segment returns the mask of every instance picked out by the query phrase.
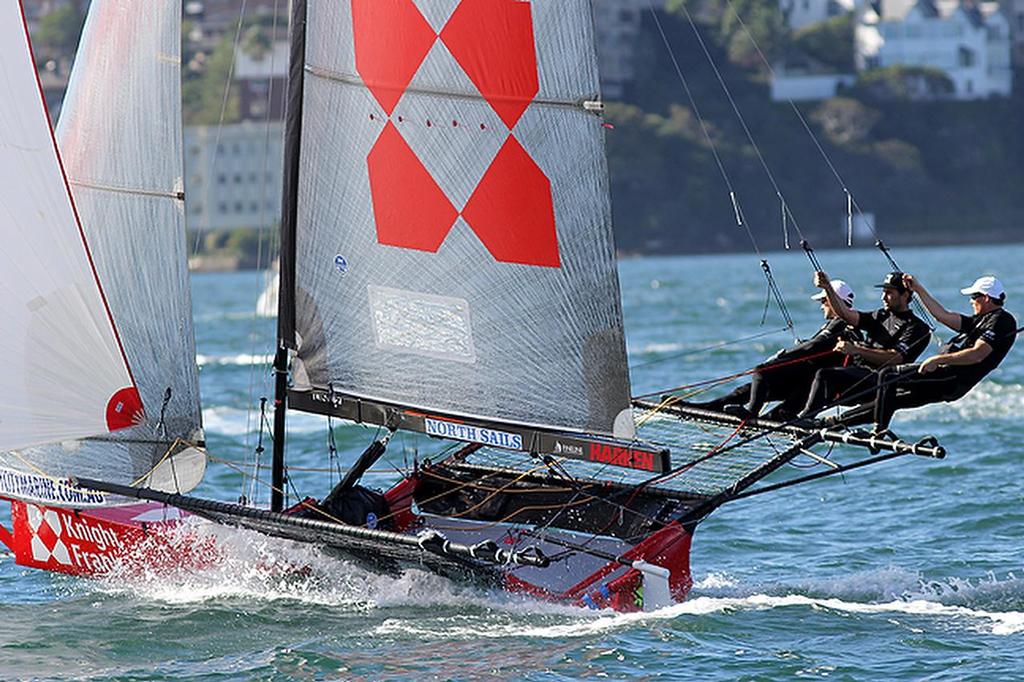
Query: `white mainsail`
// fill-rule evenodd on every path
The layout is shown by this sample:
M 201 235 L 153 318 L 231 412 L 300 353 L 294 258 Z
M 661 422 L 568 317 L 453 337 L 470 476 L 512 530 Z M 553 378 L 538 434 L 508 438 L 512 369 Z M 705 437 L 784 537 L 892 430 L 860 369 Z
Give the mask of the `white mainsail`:
M 202 479 L 206 460 L 191 446 L 202 439 L 197 367 L 186 256 L 180 78 L 181 0 L 92 0 L 56 135 L 83 229 L 137 385 L 145 415 L 135 425 L 102 438 L 46 446 L 0 456 L 0 466 L 21 474 L 3 479 L 20 484 L 0 486 L 7 494 L 53 502 L 71 501 L 84 505 L 91 501 L 58 488 L 27 481 L 27 474 L 43 474 L 50 479 L 73 475 L 186 492 Z
M 380 2 L 376 0 L 309 0 L 295 258 L 296 390 L 319 389 L 441 413 L 627 438 L 633 435 L 622 317 L 612 236 L 602 121 L 588 110 L 598 107 L 599 87 L 589 0 L 491 0 Z
M 0 259 L 0 350 L 5 369 L 0 373 L 0 449 L 6 450 L 106 432 L 132 424 L 140 408 L 133 380 L 97 280 L 62 170 L 37 77 L 20 2 L 0 2 L 0 75 L 4 97 L 0 97 Z

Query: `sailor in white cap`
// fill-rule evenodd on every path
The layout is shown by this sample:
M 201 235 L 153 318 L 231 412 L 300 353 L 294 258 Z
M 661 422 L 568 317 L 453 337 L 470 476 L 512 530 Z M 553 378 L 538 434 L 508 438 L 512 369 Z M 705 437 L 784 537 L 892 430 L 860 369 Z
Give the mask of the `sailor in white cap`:
M 860 334 L 841 318 L 823 291 L 810 298 L 820 301 L 825 323 L 811 338 L 795 346 L 780 351 L 756 367 L 750 383 L 742 385 L 723 397 L 709 401 L 684 403 L 692 407 L 725 412 L 744 419 L 758 416 L 766 401 L 783 401 L 767 413 L 764 418 L 780 421 L 789 421 L 804 404 L 812 381 L 818 369 L 842 364 L 846 356 L 835 350 L 836 344 L 842 342 L 863 342 Z M 855 296 L 853 289 L 843 280 L 835 279 L 830 281 L 842 306 L 852 309 Z
M 939 303 L 914 276 L 904 275 L 905 286 L 917 295 L 936 320 L 959 333 L 937 353 L 918 364 L 899 366 L 880 375 L 872 413 L 877 429 L 887 429 L 894 411 L 941 401 L 950 402 L 962 397 L 1005 358 L 1015 340 L 1018 331 L 1015 318 L 1003 308 L 1006 297 L 1005 289 L 999 279 L 990 275 L 980 277 L 971 285 L 960 290 L 963 295 L 970 296 L 973 314 L 969 316 L 949 311 Z M 858 423 L 844 418 L 845 423 Z
M 870 312 L 851 309 L 837 310 L 847 323 L 864 333 L 864 343 L 839 342 L 835 350 L 848 356 L 849 361 L 840 366 L 825 367 L 817 371 L 804 406 L 799 415 L 801 426 L 814 427 L 814 416 L 831 404 L 851 405 L 869 403 L 873 400 L 878 368 L 914 361 L 926 349 L 930 335 L 929 327 L 908 307 L 913 294 L 905 286 L 902 272 L 891 272 L 875 287 L 882 289 L 882 308 Z M 825 272 L 815 272 L 814 282 L 831 301 L 836 294 Z

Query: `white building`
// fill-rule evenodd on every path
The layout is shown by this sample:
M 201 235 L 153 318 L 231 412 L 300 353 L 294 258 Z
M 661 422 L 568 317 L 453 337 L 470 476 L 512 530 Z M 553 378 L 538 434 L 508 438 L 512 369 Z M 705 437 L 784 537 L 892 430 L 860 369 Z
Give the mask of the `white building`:
M 598 46 L 599 65 L 603 95 L 607 99 L 617 99 L 623 95 L 625 86 L 636 78 L 634 58 L 636 45 L 644 16 L 650 12 L 650 8 L 663 9 L 665 5 L 665 0 L 593 0 L 593 8 Z
M 828 99 L 837 95 L 842 87 L 852 87 L 857 79 L 856 74 L 842 73 L 821 73 L 806 69 L 795 68 L 782 64 L 776 64 L 772 74 L 770 94 L 772 101 L 781 102 L 794 101 L 812 101 Z
M 267 123 L 247 122 L 222 126 L 218 132 L 218 126 L 190 126 L 185 129 L 186 207 L 188 228 L 192 230 L 247 228 L 270 228 L 279 223 L 281 206 L 283 155 L 283 124 L 279 120 Z
M 855 0 L 780 0 L 779 5 L 790 27 L 795 30 L 805 26 L 849 13 L 855 9 Z
M 1010 63 L 1009 23 L 996 2 L 958 2 L 954 0 L 918 0 L 912 3 L 901 0 L 881 0 L 878 4 L 865 9 L 855 30 L 855 60 L 858 71 L 895 66 L 911 66 L 935 68 L 945 73 L 954 84 L 954 97 L 958 99 L 973 99 L 1010 94 L 1012 87 L 1012 74 Z

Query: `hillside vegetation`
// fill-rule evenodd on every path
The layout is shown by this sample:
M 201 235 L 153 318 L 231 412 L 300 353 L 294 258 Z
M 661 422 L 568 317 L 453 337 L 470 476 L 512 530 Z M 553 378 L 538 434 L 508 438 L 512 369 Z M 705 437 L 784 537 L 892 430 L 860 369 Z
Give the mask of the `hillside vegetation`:
M 920 69 L 889 69 L 868 74 L 841 96 L 826 101 L 798 104 L 799 111 L 863 211 L 875 213 L 878 232 L 890 244 L 1020 240 L 1024 230 L 1024 100 L 1019 91 L 1011 98 L 959 103 L 941 99 L 948 85 L 944 75 Z M 728 189 L 654 22 L 647 16 L 640 41 L 639 76 L 622 101 L 610 104 L 608 141 L 617 242 L 625 252 L 687 252 L 751 248 L 747 233 L 737 228 Z M 693 9 L 700 31 L 754 139 L 805 235 L 815 247 L 837 246 L 845 242 L 846 197 L 843 189 L 789 103 L 771 103 L 767 70 L 740 26 L 713 0 Z M 760 249 L 778 249 L 783 245 L 780 202 L 678 3 L 660 19 Z M 850 54 L 837 39 L 852 30 L 840 20 L 793 36 L 779 35 L 777 11 L 750 0 L 740 4 L 747 25 L 771 60 L 797 52 L 833 66 L 848 65 Z M 908 94 L 923 82 L 933 96 L 929 101 L 911 101 Z

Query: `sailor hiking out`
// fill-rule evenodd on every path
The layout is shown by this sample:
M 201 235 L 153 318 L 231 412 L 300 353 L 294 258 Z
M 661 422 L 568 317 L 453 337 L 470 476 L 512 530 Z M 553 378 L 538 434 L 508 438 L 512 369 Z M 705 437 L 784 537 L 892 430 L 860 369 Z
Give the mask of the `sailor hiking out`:
M 860 343 L 863 339 L 861 334 L 837 314 L 832 303 L 823 292 L 811 297 L 820 302 L 825 322 L 811 338 L 790 348 L 781 350 L 756 367 L 753 373 L 751 382 L 738 387 L 727 395 L 712 400 L 685 403 L 693 407 L 724 412 L 745 419 L 758 416 L 763 406 L 769 401 L 782 401 L 763 416 L 767 419 L 785 421 L 791 420 L 806 402 L 809 388 L 817 371 L 822 368 L 842 365 L 849 357 L 834 350 L 838 342 Z M 852 308 L 855 295 L 853 290 L 844 280 L 836 279 L 831 284 L 844 308 Z
M 949 311 L 938 302 L 913 275 L 904 275 L 904 283 L 909 290 L 917 294 L 924 305 L 936 320 L 958 333 L 936 354 L 919 363 L 896 366 L 879 373 L 874 401 L 843 415 L 842 422 L 849 424 L 865 423 L 872 418 L 877 431 L 886 430 L 895 411 L 937 402 L 951 402 L 963 397 L 1004 359 L 1015 341 L 1017 331 L 1015 318 L 1003 308 L 1006 296 L 1002 283 L 994 276 L 982 276 L 968 287 L 961 289 L 961 293 L 970 297 L 973 315 L 969 316 Z
M 813 281 L 824 293 L 841 317 L 852 326 L 865 334 L 866 342 L 862 344 L 840 340 L 834 348 L 851 359 L 846 366 L 824 368 L 817 371 L 804 408 L 798 416 L 804 420 L 810 420 L 827 406 L 838 404 L 846 405 L 867 403 L 874 397 L 871 390 L 878 368 L 913 362 L 927 347 L 931 329 L 909 307 L 913 293 L 904 285 L 903 272 L 892 272 L 875 288 L 881 288 L 883 307 L 871 312 L 859 311 L 839 305 L 841 302 L 824 272 L 818 271 Z

